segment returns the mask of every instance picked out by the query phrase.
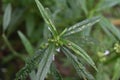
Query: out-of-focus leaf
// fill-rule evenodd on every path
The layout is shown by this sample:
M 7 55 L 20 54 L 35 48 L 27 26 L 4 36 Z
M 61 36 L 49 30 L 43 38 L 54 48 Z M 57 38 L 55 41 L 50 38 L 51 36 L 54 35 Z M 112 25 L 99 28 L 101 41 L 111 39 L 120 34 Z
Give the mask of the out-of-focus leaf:
M 108 67 L 100 63 L 98 65 L 98 70 L 99 70 L 96 75 L 96 79 L 94 80 L 111 80 L 109 77 L 109 75 L 106 69 L 106 67 L 109 71 L 110 69 Z
M 66 32 L 65 36 L 66 36 L 79 32 L 84 30 L 84 29 L 89 27 L 93 25 L 98 22 L 99 22 L 100 18 L 101 17 L 93 17 L 93 18 L 85 20 L 74 25 L 69 28 L 68 29 Z
M 44 38 L 47 42 L 48 38 L 52 37 L 51 36 L 51 34 L 48 28 L 48 25 L 46 24 L 44 24 L 44 28 L 43 32 Z M 51 19 L 52 19 L 52 15 L 52 14 L 48 8 L 45 9 L 48 14 L 49 14 Z M 53 21 L 54 20 L 52 20 L 52 21 Z
M 48 25 L 48 27 L 54 37 L 58 36 L 57 35 L 57 31 L 51 19 L 50 18 L 50 17 L 47 13 L 47 12 L 39 1 L 40 0 L 35 0 L 35 1 L 40 12 L 43 17 L 43 18 Z
M 4 15 L 3 18 L 3 30 L 4 32 L 7 28 L 10 22 L 11 18 L 12 9 L 11 4 L 8 4 L 5 9 Z
M 33 75 L 34 73 L 34 71 L 37 67 L 37 66 L 42 59 L 42 58 L 44 54 L 43 54 L 46 50 L 46 48 L 42 50 L 38 50 L 33 56 L 26 58 L 25 66 L 16 74 L 16 76 L 15 80 L 25 80 L 28 74 L 32 72 Z M 37 77 L 34 75 L 33 76 L 32 78 L 35 78 Z M 37 79 L 35 79 L 35 80 L 36 80 Z
M 29 74 L 30 76 L 30 80 L 36 80 L 36 75 L 35 71 L 33 71 Z
M 119 80 L 120 76 L 120 59 L 118 58 L 114 68 L 114 71 L 112 80 Z
M 81 6 L 81 7 L 87 16 L 88 12 L 87 7 L 86 0 L 78 0 Z M 91 3 L 90 2 L 90 4 L 91 4 Z
M 62 8 L 62 7 L 66 8 L 66 1 L 68 0 L 55 0 L 55 4 L 56 4 L 58 8 Z
M 34 30 L 35 26 L 35 21 L 33 20 L 35 20 L 33 15 L 28 15 L 26 18 L 26 27 L 27 35 L 30 37 L 32 34 Z
M 21 22 L 23 19 L 23 15 L 25 11 L 25 9 L 21 9 L 17 8 L 12 12 L 11 20 L 9 26 L 11 27 L 8 27 L 8 31 L 7 32 L 8 36 L 12 34 L 18 27 L 18 26 Z
M 49 40 L 47 39 L 51 37 L 51 34 L 48 28 L 48 25 L 45 24 L 44 27 L 43 34 L 45 41 Z
M 69 43 L 67 44 L 70 44 L 70 46 L 65 45 L 70 49 L 73 50 L 75 53 L 79 55 L 84 59 L 97 71 L 97 69 L 94 62 L 93 61 L 90 57 L 82 48 L 70 41 L 65 41 Z
M 120 4 L 120 0 L 101 0 L 101 1 L 97 7 L 97 11 L 106 10 L 104 9 L 110 8 L 118 4 Z
M 104 21 L 100 21 L 99 24 L 100 24 L 102 28 L 108 36 L 114 39 L 114 38 L 113 34 L 109 31 L 110 30 L 106 28 L 106 23 Z
M 2 63 L 7 63 L 12 60 L 15 56 L 11 54 L 7 56 L 2 59 Z
M 71 53 L 73 52 L 68 51 L 70 50 L 65 47 L 63 47 L 62 50 L 65 54 L 67 57 L 71 62 L 75 68 L 77 72 L 80 77 L 83 76 L 84 79 L 88 78 L 90 80 L 94 80 L 94 78 L 85 68 L 82 64 L 82 63 L 79 62 L 76 56 Z
M 114 39 L 114 38 L 118 38 L 116 39 L 120 40 L 120 33 L 119 29 L 118 29 L 111 23 L 105 18 L 103 17 L 101 21 L 100 20 L 100 24 L 103 29 L 110 37 Z
M 60 34 L 59 36 L 62 36 L 66 33 L 67 29 L 66 27 Z
M 48 49 L 46 50 L 42 59 L 39 64 L 38 71 L 36 75 L 36 80 L 44 80 L 50 68 L 50 66 L 53 60 L 54 50 L 55 50 L 54 45 L 50 45 Z
M 30 55 L 32 56 L 34 52 L 34 50 L 31 44 L 28 39 L 24 36 L 22 32 L 18 31 L 19 36 L 22 41 L 23 44 L 26 50 L 29 54 Z
M 88 6 L 88 9 L 90 9 L 94 6 L 95 0 L 89 0 L 87 1 L 88 5 L 87 3 Z
M 81 33 L 71 35 L 71 36 L 66 37 L 66 39 L 71 41 L 78 45 L 79 46 L 84 47 L 89 46 L 98 45 L 100 43 L 96 40 L 98 39 L 96 39 L 91 36 L 86 36 L 80 32 Z
M 52 63 L 51 68 L 51 72 L 53 76 L 54 80 L 63 80 L 61 76 L 57 70 L 55 65 L 56 64 Z

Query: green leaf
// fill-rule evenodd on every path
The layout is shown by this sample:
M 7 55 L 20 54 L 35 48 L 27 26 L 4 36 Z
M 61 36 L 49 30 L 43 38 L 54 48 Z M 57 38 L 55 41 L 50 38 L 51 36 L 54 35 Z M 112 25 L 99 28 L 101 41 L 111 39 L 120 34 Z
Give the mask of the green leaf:
M 66 32 L 65 36 L 66 36 L 79 32 L 84 30 L 84 29 L 94 25 L 95 23 L 99 22 L 100 18 L 101 17 L 92 17 L 94 18 L 87 19 L 74 25 L 69 28 L 68 29 Z
M 107 35 L 113 39 L 114 39 L 114 35 L 110 32 L 108 28 L 106 27 L 107 25 L 105 21 L 106 20 L 103 20 L 98 23 L 102 26 L 101 27 Z
M 78 45 L 78 46 L 85 47 L 90 46 L 88 47 L 98 45 L 100 43 L 97 41 L 98 40 L 90 36 L 87 36 L 83 33 L 77 33 L 79 34 L 74 34 L 70 36 L 66 37 L 66 39 L 71 41 Z M 95 34 L 96 34 L 96 33 L 95 32 Z
M 18 34 L 20 38 L 21 39 L 24 46 L 26 50 L 29 54 L 31 57 L 33 55 L 34 51 L 34 50 L 28 39 L 24 36 L 22 32 L 18 31 Z
M 94 7 L 95 1 L 96 0 L 91 0 L 87 1 L 87 4 L 88 2 L 87 7 L 90 9 Z M 89 5 L 89 3 L 90 3 L 90 4 Z
M 51 33 L 48 28 L 48 25 L 44 24 L 43 35 L 46 42 L 51 36 Z
M 29 74 L 30 76 L 30 80 L 36 80 L 36 74 L 34 70 Z
M 43 52 L 44 53 L 46 49 L 42 49 L 44 50 L 38 50 L 34 55 L 27 58 L 25 62 L 25 66 L 19 71 L 18 71 L 16 75 L 16 79 L 14 80 L 21 80 L 19 79 L 24 80 L 25 80 L 28 74 L 35 70 L 36 69 L 38 64 L 41 60 L 43 56 Z M 35 75 L 35 77 L 36 77 L 36 76 Z
M 54 53 L 54 49 L 55 51 L 54 45 L 50 45 L 48 49 L 46 50 L 42 59 L 39 64 L 38 69 L 37 75 L 36 76 L 36 80 L 44 80 L 50 68 L 51 62 L 52 64 Z
M 40 0 L 35 0 L 36 3 L 43 18 L 48 25 L 48 28 L 51 32 L 54 37 L 58 36 L 57 35 L 57 31 L 51 19 L 50 18 L 50 17 L 47 13 L 47 12 L 39 1 Z
M 62 36 L 66 33 L 67 29 L 66 27 L 60 34 L 59 36 Z
M 107 71 L 111 70 L 107 67 L 109 66 L 105 66 L 103 63 L 99 63 L 98 66 L 99 72 L 96 73 L 96 80 L 111 80 L 110 73 L 109 75 Z M 106 69 L 107 69 L 107 70 L 106 71 Z
M 114 71 L 112 80 L 119 80 L 120 76 L 120 59 L 118 58 L 114 68 Z
M 3 29 L 4 33 L 7 28 L 10 22 L 11 18 L 12 8 L 10 3 L 6 6 L 3 18 Z
M 90 80 L 94 80 L 94 78 L 85 68 L 82 64 L 82 63 L 79 62 L 76 56 L 72 54 L 73 53 L 69 51 L 71 50 L 69 50 L 65 47 L 62 47 L 62 51 L 64 52 L 67 57 L 71 62 L 75 68 L 79 76 L 81 77 L 81 74 L 85 80 L 87 80 L 86 77 Z
M 61 76 L 56 68 L 55 64 L 53 63 L 52 62 L 51 68 L 51 72 L 53 76 L 54 80 L 63 80 Z
M 81 6 L 81 7 L 87 16 L 88 12 L 87 7 L 86 0 L 78 0 Z M 91 3 L 90 2 L 90 4 L 91 4 Z
M 7 63 L 12 60 L 15 56 L 12 54 L 10 54 L 8 55 L 2 59 L 2 63 L 5 64 L 3 63 Z
M 20 9 L 22 8 L 19 9 L 17 8 L 13 10 L 15 11 L 12 12 L 11 20 L 7 31 L 8 36 L 10 36 L 14 31 L 15 33 L 15 30 L 19 27 L 19 23 L 20 25 L 23 20 L 24 11 L 25 13 L 26 9 Z
M 65 41 L 67 42 L 71 45 L 70 46 L 66 45 L 69 49 L 73 50 L 75 53 L 79 55 L 84 59 L 97 71 L 97 69 L 94 62 L 93 61 L 87 53 L 80 47 L 74 43 L 70 41 Z
M 26 31 L 28 36 L 30 37 L 32 34 L 35 28 L 35 19 L 33 15 L 29 14 L 28 14 L 26 18 Z
M 97 11 L 106 10 L 108 8 L 110 8 L 120 3 L 120 0 L 101 0 L 101 1 L 97 7 Z
M 114 39 L 114 38 L 118 38 L 116 39 L 120 40 L 120 33 L 119 29 L 117 29 L 111 22 L 110 24 L 110 20 L 109 22 L 106 18 L 103 17 L 99 24 L 100 24 L 103 29 L 108 35 L 110 37 Z

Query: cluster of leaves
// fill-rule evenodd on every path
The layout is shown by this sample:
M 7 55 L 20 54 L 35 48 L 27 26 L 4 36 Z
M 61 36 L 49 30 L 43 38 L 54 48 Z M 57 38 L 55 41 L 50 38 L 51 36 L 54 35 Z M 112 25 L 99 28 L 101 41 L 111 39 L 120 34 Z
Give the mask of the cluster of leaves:
M 80 76 L 81 78 L 81 74 L 84 78 L 87 78 L 91 80 L 93 80 L 94 79 L 91 74 L 88 73 L 82 63 L 80 62 L 78 57 L 74 54 L 72 53 L 76 53 L 79 57 L 80 56 L 88 62 L 91 66 L 97 70 L 97 69 L 93 61 L 92 60 L 83 49 L 74 43 L 66 39 L 67 36 L 73 34 L 77 33 L 77 32 L 81 31 L 85 28 L 93 25 L 100 20 L 99 19 L 98 17 L 95 17 L 89 20 L 86 20 L 82 22 L 78 23 L 73 26 L 69 28 L 64 30 L 62 33 L 58 34 L 58 33 L 55 26 L 44 8 L 41 3 L 37 0 L 35 0 L 38 7 L 43 17 L 43 18 L 48 26 L 49 26 L 48 28 L 51 34 L 52 35 L 48 38 L 47 42 L 48 44 L 47 48 L 48 47 L 45 51 L 46 52 L 42 52 L 43 57 L 42 58 L 39 63 L 36 75 L 36 80 L 44 80 L 49 70 L 51 64 L 53 60 L 53 58 L 56 52 L 55 53 L 55 49 L 59 47 L 62 51 L 72 63 L 74 66 L 76 70 Z M 18 77 L 17 75 L 18 80 L 19 78 L 23 79 L 24 78 L 24 74 L 26 73 L 29 68 L 31 64 L 27 64 L 28 65 L 26 68 L 26 66 L 20 71 Z M 33 64 L 38 61 L 36 61 L 34 58 L 34 62 L 32 59 L 33 63 L 32 61 Z M 29 60 L 30 62 L 31 63 L 31 60 Z
M 83 76 L 84 79 L 89 78 L 87 79 L 93 80 L 93 76 L 88 72 L 83 64 L 83 59 L 94 68 L 97 70 L 94 63 L 90 57 L 87 55 L 93 53 L 95 54 L 91 56 L 95 61 L 98 67 L 98 72 L 94 73 L 96 80 L 110 80 L 110 77 L 112 77 L 112 80 L 117 80 L 120 78 L 119 74 L 120 70 L 119 65 L 120 65 L 119 61 L 120 61 L 119 53 L 120 45 L 119 43 L 120 39 L 120 32 L 118 28 L 112 24 L 110 23 L 111 22 L 102 15 L 106 14 L 108 11 L 110 15 L 111 14 L 111 10 L 110 8 L 120 4 L 120 0 L 97 0 L 99 1 L 93 0 L 75 0 L 77 1 L 71 0 L 40 0 L 41 2 L 40 4 L 39 0 L 35 0 L 43 18 L 45 22 L 43 25 L 43 21 L 39 15 L 39 13 L 37 9 L 34 5 L 34 0 L 24 0 L 26 1 L 20 0 L 16 5 L 16 1 L 2 0 L 3 3 L 12 3 L 12 7 L 11 4 L 7 4 L 7 6 L 5 10 L 4 9 L 3 26 L 3 38 L 5 42 L 11 51 L 12 51 L 13 55 L 8 56 L 8 61 L 14 57 L 18 57 L 26 62 L 26 63 L 25 67 L 21 69 L 18 73 L 16 77 L 18 77 L 15 79 L 25 79 L 25 78 L 29 73 L 31 80 L 44 80 L 44 79 L 49 71 L 50 69 L 50 72 L 53 76 L 55 80 L 62 79 L 59 73 L 55 67 L 56 67 L 53 62 L 55 60 L 53 59 L 56 54 L 56 49 L 61 49 L 59 50 L 61 51 L 57 53 L 63 53 L 67 56 L 68 60 L 72 63 L 77 72 L 80 77 Z M 20 32 L 18 32 L 19 35 L 21 40 L 24 45 L 26 50 L 30 57 L 28 60 L 25 60 L 25 55 L 22 55 L 14 50 L 11 45 L 7 37 L 11 36 L 20 25 L 18 24 L 24 24 L 25 21 L 26 33 L 29 40 Z M 38 51 L 38 53 L 35 53 L 34 49 L 31 44 L 30 41 L 38 46 L 42 43 L 40 47 L 42 51 Z M 45 5 L 46 6 L 50 8 L 48 9 L 44 9 L 44 8 L 41 4 Z M 106 51 L 107 49 L 108 53 L 107 56 L 105 51 L 105 49 Z M 101 15 L 98 17 L 93 17 L 97 15 Z M 116 66 L 114 66 L 110 64 L 114 64 Z M 3 5 L 3 9 L 4 7 L 6 5 Z M 40 26 L 41 27 L 36 27 L 36 26 Z M 92 26 L 96 26 L 97 27 L 92 27 Z M 107 69 L 111 68 L 111 70 Z M 28 3 L 27 5 L 25 4 Z M 54 4 L 56 5 L 51 5 Z M 13 9 L 11 8 L 14 7 Z M 98 20 L 101 19 L 100 21 Z

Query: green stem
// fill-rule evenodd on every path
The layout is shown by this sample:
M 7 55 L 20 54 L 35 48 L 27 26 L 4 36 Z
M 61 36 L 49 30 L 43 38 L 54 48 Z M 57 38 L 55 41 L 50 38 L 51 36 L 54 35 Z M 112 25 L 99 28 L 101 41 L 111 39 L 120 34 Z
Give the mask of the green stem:
M 88 18 L 92 18 L 94 16 L 97 11 L 99 5 L 100 5 L 103 0 L 101 0 L 96 4 L 95 8 L 92 9 L 89 13 Z M 87 33 L 85 33 L 88 37 L 91 31 L 92 27 L 89 27 L 86 32 Z
M 97 9 L 99 5 L 100 5 L 103 0 L 101 0 L 96 4 L 95 8 L 90 11 L 90 15 L 88 15 L 88 18 L 90 18 L 94 16 L 95 12 L 97 12 Z
M 13 48 L 9 42 L 5 34 L 3 32 L 2 36 L 5 43 L 13 54 L 13 55 L 18 57 L 22 59 L 23 60 L 25 60 L 23 55 L 19 55 Z
M 116 55 L 114 56 L 106 61 L 106 62 L 103 63 L 106 64 L 106 65 L 112 62 L 113 61 L 114 61 L 120 57 L 120 56 Z

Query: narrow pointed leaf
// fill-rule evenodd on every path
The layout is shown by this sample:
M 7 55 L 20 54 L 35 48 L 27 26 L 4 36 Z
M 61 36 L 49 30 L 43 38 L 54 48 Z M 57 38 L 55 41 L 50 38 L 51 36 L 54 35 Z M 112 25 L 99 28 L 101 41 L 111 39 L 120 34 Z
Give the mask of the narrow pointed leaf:
M 107 26 L 106 22 L 104 22 L 104 20 L 103 20 L 98 23 L 102 26 L 101 27 L 107 35 L 113 39 L 114 39 L 114 36 L 109 30 L 106 26 Z
M 61 33 L 60 36 L 62 36 L 66 33 L 67 29 L 66 27 Z
M 100 18 L 101 17 L 94 17 L 89 19 L 88 19 L 78 23 L 74 25 L 69 28 L 68 29 L 66 32 L 65 36 L 67 36 L 78 32 L 82 31 L 86 28 L 92 26 L 96 23 L 99 22 Z
M 97 11 L 106 10 L 104 9 L 110 8 L 120 3 L 120 0 L 101 0 L 101 1 L 98 6 L 97 9 Z
M 32 34 L 35 29 L 35 19 L 33 15 L 29 14 L 26 19 L 26 28 L 27 36 L 31 37 Z
M 3 30 L 4 32 L 7 28 L 10 22 L 11 18 L 12 9 L 11 4 L 8 4 L 5 10 L 3 18 Z
M 55 64 L 53 63 L 52 62 L 51 68 L 51 72 L 53 76 L 54 80 L 63 80 L 61 76 L 56 68 Z
M 36 80 L 36 74 L 35 70 L 33 71 L 29 74 L 30 76 L 30 80 Z
M 32 72 L 33 71 L 34 73 L 34 71 L 37 67 L 38 64 L 41 60 L 43 56 L 43 52 L 44 53 L 46 49 L 42 49 L 44 50 L 38 50 L 35 55 L 32 56 L 26 59 L 25 64 L 25 65 L 21 70 L 17 72 L 16 77 L 16 79 L 14 80 L 25 80 L 28 74 Z
M 111 23 L 105 18 L 103 17 L 101 21 L 100 20 L 100 24 L 103 29 L 108 35 L 109 36 L 112 38 L 118 38 L 116 39 L 120 40 L 120 33 L 119 29 L 118 29 Z
M 51 36 L 51 33 L 48 28 L 48 25 L 45 24 L 44 26 L 43 35 L 46 42 Z
M 50 66 L 53 60 L 54 50 L 54 46 L 52 45 L 51 44 L 47 50 L 46 50 L 42 59 L 39 64 L 38 69 L 37 75 L 36 76 L 36 80 L 44 80 L 50 68 Z
M 78 45 L 79 46 L 83 47 L 88 46 L 98 45 L 99 43 L 96 39 L 90 36 L 85 36 L 83 33 L 82 36 L 79 32 L 79 34 L 74 34 L 71 36 L 66 37 L 66 39 L 71 41 Z
M 29 54 L 29 55 L 33 55 L 34 51 L 34 50 L 31 44 L 28 39 L 24 36 L 22 32 L 18 31 L 18 34 L 20 38 L 21 39 L 24 46 L 26 50 Z
M 81 6 L 81 7 L 86 15 L 88 14 L 87 6 L 86 1 L 87 0 L 78 0 Z M 91 3 L 90 2 L 90 4 L 91 4 Z
M 93 61 L 87 53 L 80 47 L 74 43 L 70 41 L 66 41 L 71 45 L 69 46 L 65 45 L 68 47 L 72 50 L 77 54 L 79 55 L 84 59 L 97 71 L 97 69 L 94 62 Z
M 94 80 L 94 78 L 85 68 L 82 64 L 82 63 L 79 62 L 76 56 L 71 53 L 66 47 L 62 47 L 62 51 L 64 52 L 67 57 L 71 62 L 75 68 L 77 72 L 80 77 L 83 76 L 83 78 L 87 80 L 86 78 L 88 78 L 90 80 Z
M 47 12 L 42 5 L 39 0 L 35 0 L 35 1 L 40 12 L 43 18 L 48 25 L 50 27 L 48 27 L 51 32 L 55 38 L 56 34 L 57 36 L 57 32 L 55 27 L 51 19 L 50 18 L 50 17 L 47 13 Z
M 18 9 L 19 8 L 15 9 L 14 10 L 12 13 L 10 22 L 7 32 L 8 36 L 10 36 L 14 31 L 15 33 L 15 29 L 16 31 L 20 23 L 22 23 L 23 19 L 24 21 L 23 17 L 24 13 L 26 10 L 27 9 L 20 9 L 22 8 Z
M 117 59 L 117 61 L 114 68 L 114 72 L 112 80 L 119 80 L 120 76 L 120 59 Z

